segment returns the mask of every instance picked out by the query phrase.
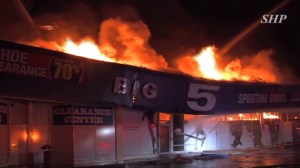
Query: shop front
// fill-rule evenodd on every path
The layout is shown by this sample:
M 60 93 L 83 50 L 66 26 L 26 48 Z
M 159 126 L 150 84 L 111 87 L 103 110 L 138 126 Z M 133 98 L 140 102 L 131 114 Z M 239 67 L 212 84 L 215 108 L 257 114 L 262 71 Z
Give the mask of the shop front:
M 120 64 L 97 61 L 57 52 L 4 41 L 0 41 L 0 135 L 0 166 L 9 165 L 22 165 L 41 164 L 64 167 L 69 166 L 121 163 L 129 159 L 146 158 L 153 158 L 163 153 L 241 148 L 250 148 L 282 141 L 289 141 L 281 137 L 263 138 L 269 132 L 282 132 L 274 121 L 268 122 L 261 117 L 262 112 L 275 111 L 280 112 L 289 111 L 299 111 L 299 85 L 282 85 L 255 83 L 225 82 L 204 80 L 184 75 L 159 72 Z M 298 124 L 285 124 L 279 123 L 285 127 L 290 127 L 297 131 Z M 291 131 L 291 135 L 296 135 L 295 131 Z M 246 120 L 248 114 L 253 116 Z M 243 116 L 237 115 L 242 112 Z

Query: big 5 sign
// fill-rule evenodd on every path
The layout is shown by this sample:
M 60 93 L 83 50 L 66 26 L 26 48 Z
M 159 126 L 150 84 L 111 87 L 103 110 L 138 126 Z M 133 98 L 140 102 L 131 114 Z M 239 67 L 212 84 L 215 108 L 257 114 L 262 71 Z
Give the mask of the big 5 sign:
M 204 112 L 212 110 L 215 106 L 217 101 L 216 95 L 211 92 L 212 91 L 218 91 L 220 90 L 220 86 L 211 85 L 207 85 L 194 83 L 190 83 L 189 85 L 187 98 L 188 97 L 187 105 L 190 109 L 201 112 L 201 111 Z

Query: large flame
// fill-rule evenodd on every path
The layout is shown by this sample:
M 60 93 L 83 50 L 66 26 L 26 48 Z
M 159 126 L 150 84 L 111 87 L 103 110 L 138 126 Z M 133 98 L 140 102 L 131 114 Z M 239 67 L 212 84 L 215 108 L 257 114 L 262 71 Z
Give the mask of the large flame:
M 219 61 L 221 56 L 218 52 L 217 48 L 213 46 L 209 46 L 202 49 L 198 54 L 185 56 L 178 59 L 176 61 L 177 68 L 183 72 L 194 76 L 208 79 L 221 80 L 231 81 L 236 80 L 242 81 L 263 82 L 275 83 L 279 82 L 279 81 L 276 75 L 276 69 L 269 59 L 269 57 L 272 51 L 264 51 L 260 52 L 255 56 L 250 59 L 245 60 L 246 66 L 242 67 L 242 60 L 237 58 L 222 66 L 223 62 Z
M 103 54 L 93 40 L 84 40 L 77 44 L 74 42 L 69 38 L 67 38 L 65 42 L 61 47 L 63 52 L 64 52 L 75 55 L 93 59 L 105 61 L 110 62 L 115 62 L 115 60 L 111 58 L 110 58 Z
M 215 57 L 214 47 L 209 46 L 209 47 L 204 48 L 200 53 L 193 58 L 197 61 L 198 65 L 198 67 L 200 71 L 204 78 L 219 80 L 222 79 L 222 74 L 218 69 L 217 63 Z
M 38 40 L 29 44 L 36 46 L 64 52 L 71 54 L 104 61 L 113 62 L 117 62 L 123 64 L 127 64 L 135 66 L 144 67 L 155 70 L 166 70 L 169 66 L 166 59 L 161 55 L 158 54 L 149 44 L 150 32 L 147 26 L 142 21 L 131 22 L 118 19 L 106 19 L 100 26 L 98 41 L 97 43 L 91 38 L 87 38 L 83 39 L 79 42 L 75 42 L 70 38 L 60 39 L 56 40 L 61 42 L 47 42 L 42 40 Z M 269 82 L 270 83 L 280 82 L 276 75 L 277 70 L 268 57 L 272 54 L 272 50 L 263 51 L 256 54 L 249 59 L 244 60 L 237 58 L 226 63 L 219 53 L 217 48 L 212 46 L 202 48 L 199 53 L 180 57 L 175 62 L 178 70 L 196 77 L 200 77 L 208 79 L 233 81 L 233 80 Z
M 59 39 L 56 41 L 51 41 L 37 40 L 27 44 L 59 51 L 75 55 L 103 61 L 114 62 L 147 68 L 155 70 L 162 70 L 171 69 L 168 64 L 167 60 L 163 56 L 158 54 L 149 44 L 150 35 L 151 35 L 147 25 L 140 21 L 135 22 L 123 21 L 119 19 L 107 19 L 100 25 L 98 42 L 96 42 L 90 38 L 85 38 L 78 42 L 74 42 L 71 38 Z M 184 73 L 197 77 L 215 80 L 224 80 L 231 81 L 235 80 L 244 81 L 250 81 L 255 82 L 260 81 L 271 83 L 279 83 L 278 75 L 276 67 L 273 64 L 269 57 L 272 53 L 272 50 L 266 50 L 259 52 L 253 56 L 248 57 L 242 59 L 236 58 L 230 61 L 224 62 L 224 60 L 216 47 L 212 46 L 208 46 L 201 49 L 199 53 L 191 55 L 191 54 L 179 57 L 175 62 L 176 69 Z M 240 120 L 258 120 L 257 116 L 251 117 L 240 114 L 236 118 Z M 278 116 L 274 116 L 268 113 L 263 113 L 263 118 L 278 118 Z M 229 117 L 228 120 L 236 120 L 232 117 Z
M 149 29 L 144 23 L 140 21 L 134 22 L 123 21 L 119 19 L 106 19 L 100 26 L 98 41 L 97 43 L 91 38 L 84 38 L 79 42 L 75 42 L 70 38 L 68 37 L 64 39 L 57 39 L 57 42 L 49 42 L 42 40 L 37 40 L 33 42 L 27 43 L 27 44 L 59 51 L 75 55 L 104 61 L 121 63 L 122 64 L 127 64 L 135 66 L 143 67 L 155 70 L 164 70 L 168 68 L 168 63 L 162 55 L 157 54 L 155 50 L 149 45 L 150 33 Z

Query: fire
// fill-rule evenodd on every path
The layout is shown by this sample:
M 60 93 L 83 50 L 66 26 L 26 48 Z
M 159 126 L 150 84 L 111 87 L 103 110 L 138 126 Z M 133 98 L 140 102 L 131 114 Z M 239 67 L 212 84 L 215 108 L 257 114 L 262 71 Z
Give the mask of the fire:
M 260 52 L 255 56 L 253 58 L 242 61 L 242 60 L 237 58 L 233 60 L 224 66 L 224 62 L 220 61 L 221 57 L 216 47 L 212 46 L 209 46 L 204 48 L 197 54 L 193 56 L 191 55 L 179 58 L 176 62 L 178 69 L 193 76 L 207 78 L 205 79 L 221 80 L 232 81 L 236 80 L 243 81 L 250 81 L 254 82 L 261 81 L 265 82 L 274 83 L 279 82 L 275 74 L 276 70 L 274 66 L 270 63 L 269 56 L 272 52 L 270 51 Z M 246 66 L 242 66 L 242 62 L 246 62 Z
M 277 119 L 280 117 L 276 115 L 274 115 L 270 112 L 266 113 L 265 111 L 263 114 L 263 118 L 266 119 Z
M 107 19 L 100 24 L 98 38 L 86 38 L 77 43 L 70 38 L 65 38 L 61 44 L 62 39 L 57 39 L 57 42 L 47 42 L 40 40 L 30 43 L 32 46 L 42 47 L 88 58 L 111 62 L 115 62 L 135 66 L 143 67 L 155 70 L 165 70 L 169 69 L 173 71 L 173 68 L 169 67 L 167 60 L 163 56 L 159 54 L 150 46 L 149 41 L 151 34 L 147 25 L 140 21 L 124 21 L 120 19 Z M 234 81 L 234 80 L 255 82 L 260 81 L 272 83 L 279 82 L 276 68 L 271 62 L 269 57 L 273 52 L 270 50 L 259 52 L 248 59 L 243 60 L 237 58 L 228 62 L 225 62 L 217 48 L 213 46 L 209 46 L 204 48 L 198 53 L 193 55 L 181 56 L 175 62 L 176 69 L 182 72 L 196 77 L 200 77 L 208 79 Z M 97 43 L 93 40 L 91 39 L 97 39 Z
M 222 79 L 222 74 L 218 69 L 217 64 L 215 58 L 215 51 L 214 53 L 215 48 L 210 46 L 205 48 L 200 52 L 201 53 L 197 55 L 193 58 L 197 61 L 198 65 L 198 67 L 200 71 L 204 78 L 219 80 Z
M 67 38 L 65 42 L 61 47 L 63 52 L 75 55 L 93 59 L 105 61 L 110 62 L 114 62 L 115 60 L 110 58 L 103 54 L 95 43 L 91 40 L 84 40 L 77 44 L 74 42 L 69 38 Z
M 147 26 L 143 22 L 139 21 L 124 21 L 120 19 L 107 19 L 101 23 L 99 30 L 98 39 L 96 38 L 89 37 L 82 40 L 78 43 L 73 41 L 71 38 L 63 39 L 57 39 L 57 41 L 52 41 L 36 40 L 33 42 L 25 42 L 25 43 L 33 46 L 40 47 L 67 53 L 75 55 L 103 61 L 114 62 L 135 66 L 142 67 L 155 70 L 165 70 L 168 68 L 168 64 L 164 57 L 156 52 L 150 45 L 149 42 L 150 36 L 151 34 Z M 97 39 L 97 42 L 96 42 L 91 39 Z
M 207 79 L 220 80 L 225 80 L 229 81 L 236 80 L 250 81 L 251 80 L 251 76 L 250 75 L 246 75 L 241 72 L 242 67 L 241 66 L 241 61 L 238 59 L 236 59 L 227 64 L 224 69 L 221 69 L 220 61 L 216 60 L 221 56 L 218 53 L 217 48 L 213 46 L 209 46 L 204 48 L 199 52 L 199 53 L 194 56 L 188 56 L 180 58 L 177 61 L 177 67 L 182 71 L 191 75 L 198 77 L 202 77 Z M 195 67 L 197 68 L 192 68 Z
M 28 44 L 38 47 L 42 47 L 75 55 L 108 62 L 115 62 L 123 64 L 128 64 L 134 66 L 144 67 L 155 70 L 162 70 L 171 69 L 165 57 L 159 54 L 150 46 L 149 41 L 151 34 L 146 24 L 140 21 L 133 22 L 131 21 L 124 21 L 120 19 L 107 19 L 100 24 L 97 44 L 93 39 L 97 38 L 85 38 L 79 42 L 75 42 L 70 38 L 64 39 L 62 43 L 58 43 L 63 39 L 57 39 L 58 42 L 54 41 L 49 42 L 41 40 L 37 40 Z M 278 71 L 269 58 L 273 51 L 271 50 L 263 50 L 251 56 L 245 57 L 247 59 L 236 58 L 228 62 L 224 62 L 220 53 L 215 46 L 209 46 L 201 49 L 199 53 L 182 56 L 175 60 L 175 65 L 177 70 L 195 77 L 200 77 L 208 79 L 217 80 L 236 81 L 234 80 L 255 82 L 260 81 L 271 83 L 276 83 L 280 82 L 278 78 Z M 277 118 L 279 117 L 267 113 L 263 113 L 263 118 Z M 257 118 L 246 117 L 242 114 L 238 114 L 240 120 L 252 119 L 257 120 Z M 229 116 L 228 120 L 235 120 L 237 119 Z M 33 139 L 38 139 L 37 137 Z

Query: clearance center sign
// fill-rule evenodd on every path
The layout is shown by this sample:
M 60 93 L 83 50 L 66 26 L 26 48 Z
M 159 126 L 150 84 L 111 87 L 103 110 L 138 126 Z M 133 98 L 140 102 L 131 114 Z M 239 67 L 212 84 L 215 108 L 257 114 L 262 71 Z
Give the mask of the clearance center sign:
M 113 111 L 111 107 L 91 106 L 79 106 L 63 105 L 61 106 L 54 106 L 53 109 L 53 121 L 54 125 L 112 125 L 113 123 Z
M 53 119 L 54 125 L 112 125 L 113 123 L 113 111 L 111 107 L 93 106 L 79 106 L 65 105 L 62 105 L 58 106 L 54 106 L 53 109 Z

